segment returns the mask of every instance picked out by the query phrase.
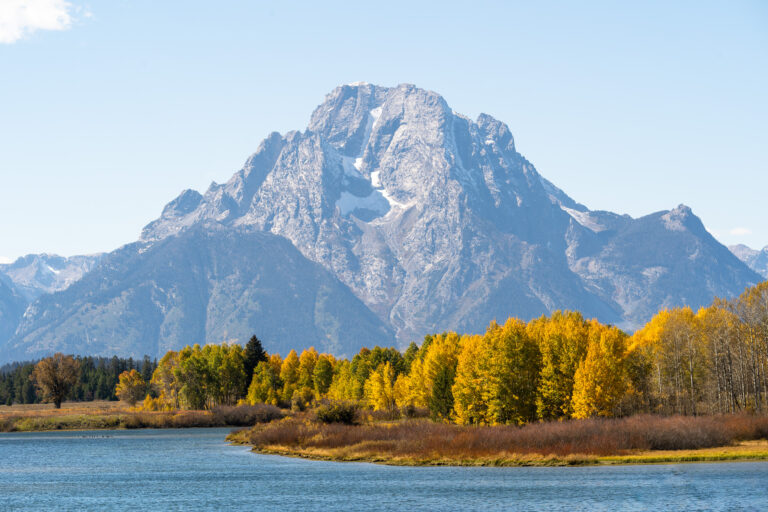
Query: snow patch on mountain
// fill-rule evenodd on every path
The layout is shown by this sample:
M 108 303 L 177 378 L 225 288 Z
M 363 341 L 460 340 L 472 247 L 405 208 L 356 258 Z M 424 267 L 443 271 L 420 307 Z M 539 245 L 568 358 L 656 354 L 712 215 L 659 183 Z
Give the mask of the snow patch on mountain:
M 580 224 L 593 232 L 598 233 L 605 230 L 607 228 L 591 217 L 590 212 L 585 212 L 562 206 L 560 207 Z

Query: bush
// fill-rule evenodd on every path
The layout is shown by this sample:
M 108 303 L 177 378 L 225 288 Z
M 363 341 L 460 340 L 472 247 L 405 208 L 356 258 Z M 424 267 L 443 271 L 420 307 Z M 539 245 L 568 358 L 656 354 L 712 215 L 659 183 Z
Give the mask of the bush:
M 219 421 L 228 426 L 252 426 L 258 423 L 267 423 L 274 420 L 282 418 L 284 414 L 278 407 L 267 404 L 257 404 L 255 405 L 242 405 L 234 407 L 228 406 L 219 406 L 212 409 L 213 416 Z
M 358 408 L 356 404 L 349 402 L 335 402 L 319 406 L 315 411 L 316 419 L 323 423 L 339 423 L 349 425 L 355 424 L 358 412 Z

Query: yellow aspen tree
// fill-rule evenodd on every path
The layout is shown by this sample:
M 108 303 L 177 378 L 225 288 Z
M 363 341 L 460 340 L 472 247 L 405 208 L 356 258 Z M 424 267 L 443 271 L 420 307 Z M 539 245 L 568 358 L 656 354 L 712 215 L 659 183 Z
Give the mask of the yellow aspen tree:
M 590 328 L 587 355 L 576 371 L 573 396 L 573 418 L 586 418 L 594 416 L 612 416 L 627 390 L 627 380 L 623 363 L 626 352 L 627 335 L 618 328 L 601 325 L 596 321 L 591 321 Z
M 280 371 L 280 378 L 283 382 L 282 399 L 285 402 L 290 402 L 297 388 L 299 375 L 299 359 L 295 350 L 291 350 L 282 363 Z
M 281 388 L 279 374 L 274 365 L 262 360 L 255 367 L 248 391 L 246 400 L 249 404 L 254 405 L 258 403 L 265 403 L 273 405 L 278 405 Z
M 458 334 L 454 332 L 448 332 L 434 336 L 425 353 L 422 368 L 422 382 L 412 382 L 412 385 L 417 385 L 422 399 L 424 399 L 433 419 L 447 421 L 453 413 L 453 399 L 452 390 L 460 345 L 460 339 Z
M 486 423 L 494 424 L 522 424 L 536 420 L 536 395 L 541 367 L 541 358 L 538 346 L 534 340 L 527 335 L 525 322 L 511 317 L 502 327 L 494 321 L 484 335 L 484 342 L 489 346 L 484 362 L 487 379 L 483 397 L 487 405 Z
M 487 358 L 485 352 L 485 345 L 480 335 L 462 337 L 461 350 L 458 356 L 456 375 L 453 387 L 455 421 L 460 424 L 478 424 L 485 421 L 487 414 L 487 406 L 483 397 L 486 392 L 487 375 L 483 363 Z
M 308 348 L 310 349 L 302 351 L 302 352 L 299 358 L 298 381 L 298 387 L 304 392 L 308 390 L 314 391 L 314 370 L 319 356 L 317 350 L 313 347 Z
M 370 406 L 377 410 L 384 410 L 389 414 L 390 418 L 394 418 L 397 412 L 394 390 L 395 372 L 390 362 L 385 362 L 379 366 L 370 376 L 365 385 L 365 394 Z
M 315 397 L 318 400 L 324 397 L 327 393 L 333 378 L 333 364 L 335 361 L 332 355 L 325 354 L 319 355 L 313 371 L 313 381 Z
M 126 402 L 131 406 L 133 406 L 146 395 L 147 385 L 140 373 L 135 369 L 122 372 L 119 376 L 118 384 L 116 386 L 115 393 L 120 400 Z
M 341 360 L 335 365 L 332 380 L 327 393 L 328 398 L 335 400 L 352 400 L 356 399 L 356 391 L 357 381 L 351 367 L 350 361 L 346 360 Z
M 579 312 L 565 311 L 556 311 L 549 318 L 542 317 L 529 323 L 527 327 L 528 334 L 537 341 L 542 357 L 542 366 L 536 402 L 538 419 L 546 420 L 560 419 L 570 417 L 572 413 L 572 399 L 574 380 L 576 369 L 586 355 L 588 330 L 587 323 Z

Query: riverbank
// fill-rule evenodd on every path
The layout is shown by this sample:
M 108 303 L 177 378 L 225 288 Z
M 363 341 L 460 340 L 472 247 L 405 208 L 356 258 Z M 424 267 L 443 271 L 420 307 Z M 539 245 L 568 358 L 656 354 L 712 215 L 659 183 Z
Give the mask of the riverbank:
M 64 402 L 60 409 L 56 409 L 50 404 L 0 406 L 0 432 L 23 432 L 65 430 L 102 430 L 154 428 L 244 427 L 281 418 L 284 414 L 277 408 L 265 405 L 228 407 L 217 407 L 210 410 L 140 411 L 131 408 L 122 402 L 95 401 L 93 402 Z
M 562 466 L 768 460 L 768 417 L 728 416 L 701 418 L 666 418 L 646 416 L 614 420 L 588 420 L 533 424 L 518 428 L 511 426 L 473 427 L 434 423 L 426 420 L 407 420 L 358 425 L 324 424 L 314 421 L 308 416 L 296 416 L 232 433 L 227 439 L 233 443 L 250 445 L 258 453 L 340 462 L 364 462 L 404 466 Z

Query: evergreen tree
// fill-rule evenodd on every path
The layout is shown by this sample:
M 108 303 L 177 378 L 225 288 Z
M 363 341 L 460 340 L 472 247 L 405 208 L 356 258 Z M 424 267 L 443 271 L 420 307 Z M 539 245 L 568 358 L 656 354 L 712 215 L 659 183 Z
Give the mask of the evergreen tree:
M 245 387 L 248 388 L 252 379 L 254 370 L 260 361 L 267 361 L 268 357 L 259 338 L 254 334 L 249 340 L 245 346 L 244 361 L 244 370 L 246 378 L 246 382 Z

